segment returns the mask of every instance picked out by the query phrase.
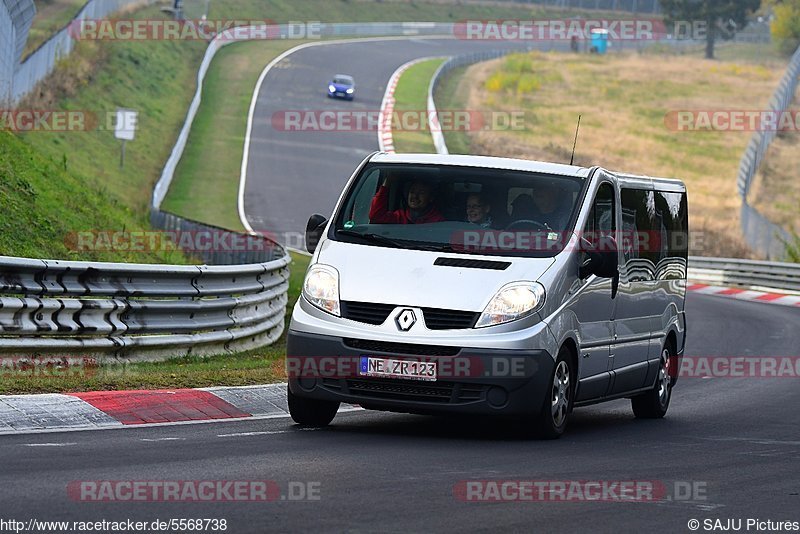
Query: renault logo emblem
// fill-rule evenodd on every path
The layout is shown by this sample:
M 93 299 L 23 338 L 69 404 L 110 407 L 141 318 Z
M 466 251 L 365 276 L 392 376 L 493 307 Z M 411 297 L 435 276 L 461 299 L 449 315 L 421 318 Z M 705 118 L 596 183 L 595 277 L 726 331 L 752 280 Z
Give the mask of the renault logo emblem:
M 416 322 L 416 317 L 413 310 L 409 309 L 403 309 L 396 317 L 395 321 L 397 326 L 399 330 L 404 331 L 408 331 Z

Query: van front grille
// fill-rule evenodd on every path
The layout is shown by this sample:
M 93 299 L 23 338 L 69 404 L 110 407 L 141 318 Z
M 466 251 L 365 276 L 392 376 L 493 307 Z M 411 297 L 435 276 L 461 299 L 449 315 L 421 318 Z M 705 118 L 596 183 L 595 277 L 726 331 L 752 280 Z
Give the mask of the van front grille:
M 348 319 L 374 325 L 380 325 L 385 321 L 395 306 L 387 304 L 364 303 L 349 301 L 341 301 L 341 307 L 342 317 Z
M 425 325 L 432 330 L 468 329 L 473 327 L 478 318 L 479 313 L 467 311 L 432 308 L 422 308 Z M 341 301 L 341 307 L 342 317 L 351 320 L 373 325 L 379 325 L 384 323 L 394 309 L 400 305 L 346 301 Z
M 480 314 L 475 312 L 429 308 L 422 308 L 425 323 L 428 328 L 432 330 L 463 329 L 468 329 L 473 327 L 477 320 Z

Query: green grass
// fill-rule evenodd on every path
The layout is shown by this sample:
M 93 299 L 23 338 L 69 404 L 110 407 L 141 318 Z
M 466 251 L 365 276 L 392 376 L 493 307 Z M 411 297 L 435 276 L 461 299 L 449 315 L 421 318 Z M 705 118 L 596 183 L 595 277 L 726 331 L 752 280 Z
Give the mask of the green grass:
M 240 353 L 219 355 L 211 357 L 181 357 L 162 362 L 156 362 L 100 365 L 96 367 L 78 367 L 52 372 L 42 370 L 14 373 L 0 367 L 0 394 L 44 393 L 77 391 L 182 388 L 253 385 L 285 380 L 284 362 L 286 347 L 286 333 L 271 346 Z M 308 256 L 293 253 L 288 293 L 289 303 L 286 317 L 287 327 L 292 308 L 300 294 L 305 271 L 310 260 Z
M 85 4 L 87 0 L 35 0 L 34 4 L 37 11 L 31 26 L 23 53 L 23 58 L 27 56 L 59 30 L 69 23 Z
M 55 133 L 32 132 L 24 136 L 26 141 L 42 154 L 59 161 L 65 158 L 70 170 L 87 177 L 87 186 L 106 190 L 136 214 L 144 215 L 147 211 L 152 191 L 184 120 L 187 108 L 194 92 L 197 67 L 205 49 L 205 43 L 194 41 L 161 41 L 130 42 L 120 41 L 97 42 L 83 41 L 46 83 L 43 92 L 28 99 L 28 107 L 39 109 L 55 108 L 87 111 L 98 118 L 98 127 L 90 131 Z M 138 125 L 135 140 L 127 143 L 125 168 L 119 169 L 120 143 L 108 127 L 107 117 L 120 107 L 138 110 Z M 134 18 L 163 18 L 158 8 L 152 7 L 136 12 Z
M 254 41 L 227 45 L 218 52 L 208 71 L 204 82 L 202 103 L 194 120 L 185 151 L 176 169 L 172 184 L 162 206 L 166 211 L 229 229 L 242 230 L 237 208 L 238 191 L 248 110 L 256 82 L 265 65 L 282 52 L 300 44 L 304 41 Z
M 401 114 L 405 112 L 416 120 L 408 122 L 408 128 L 404 130 L 402 125 L 406 120 L 395 120 L 393 126 L 393 137 L 395 150 L 399 153 L 436 153 L 427 121 L 422 122 L 426 116 L 427 102 L 427 92 L 430 81 L 435 71 L 447 58 L 441 58 L 424 61 L 411 66 L 400 77 L 395 92 L 395 112 Z
M 726 62 L 758 63 L 760 64 L 776 62 L 786 64 L 786 56 L 781 53 L 776 44 L 772 43 L 751 43 L 719 41 L 715 46 L 714 52 L 716 60 Z M 658 43 L 642 48 L 641 53 L 647 55 L 682 55 L 697 58 L 705 58 L 705 44 L 691 45 L 678 48 L 665 43 Z
M 130 210 L 121 200 L 103 188 L 86 188 L 86 176 L 64 170 L 64 161 L 45 157 L 12 133 L 0 130 L 0 251 L 2 255 L 54 259 L 137 262 L 152 263 L 184 263 L 188 261 L 180 254 L 172 252 L 155 253 L 84 251 L 75 250 L 76 242 L 69 233 L 98 229 L 126 229 L 131 231 L 148 229 L 148 221 Z

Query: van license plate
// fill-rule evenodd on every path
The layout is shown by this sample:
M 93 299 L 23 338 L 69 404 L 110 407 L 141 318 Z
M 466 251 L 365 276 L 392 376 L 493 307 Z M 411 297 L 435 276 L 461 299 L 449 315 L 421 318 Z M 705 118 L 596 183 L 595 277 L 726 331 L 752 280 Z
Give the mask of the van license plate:
M 429 381 L 437 381 L 437 371 L 436 362 L 427 362 L 407 360 L 398 360 L 365 356 L 362 356 L 359 374 L 362 376 L 367 376 L 391 378 L 402 378 Z

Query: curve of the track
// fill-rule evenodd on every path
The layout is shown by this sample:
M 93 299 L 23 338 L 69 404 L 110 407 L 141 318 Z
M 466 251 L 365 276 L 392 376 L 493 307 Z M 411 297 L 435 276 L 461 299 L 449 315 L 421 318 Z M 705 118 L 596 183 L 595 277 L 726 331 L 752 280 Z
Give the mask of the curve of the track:
M 567 435 L 555 442 L 530 441 L 502 422 L 362 412 L 341 413 L 327 430 L 300 431 L 287 419 L 6 437 L 0 438 L 0 518 L 84 521 L 131 519 L 145 521 L 174 518 L 226 518 L 230 533 L 309 530 L 405 532 L 432 531 L 621 532 L 685 532 L 688 519 L 733 518 L 800 521 L 800 391 L 798 379 L 680 379 L 667 417 L 656 421 L 635 421 L 625 400 L 576 411 Z M 686 299 L 690 331 L 686 355 L 792 355 L 800 344 L 800 310 L 693 294 Z M 573 480 L 643 480 L 696 482 L 704 485 L 706 499 L 692 502 L 626 503 L 617 502 L 517 503 L 465 503 L 454 498 L 453 487 L 460 481 L 478 479 Z M 303 502 L 236 503 L 80 502 L 69 497 L 66 485 L 77 480 L 275 480 L 285 493 L 289 482 L 319 482 L 319 500 Z
M 359 162 L 368 154 L 378 148 L 376 131 L 285 131 L 273 125 L 272 118 L 282 112 L 300 110 L 309 111 L 336 110 L 378 111 L 390 76 L 402 64 L 419 57 L 453 55 L 505 48 L 522 48 L 518 42 L 485 42 L 438 38 L 411 38 L 362 42 L 334 43 L 298 50 L 277 64 L 266 77 L 259 93 L 253 117 L 244 201 L 245 214 L 254 230 L 268 232 L 289 245 L 297 247 L 297 235 L 304 231 L 307 219 L 312 213 L 330 214 L 343 186 Z M 326 95 L 326 82 L 336 73 L 353 74 L 357 85 L 355 101 L 330 100 Z

